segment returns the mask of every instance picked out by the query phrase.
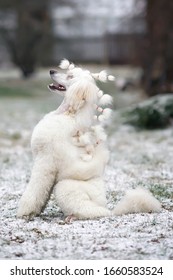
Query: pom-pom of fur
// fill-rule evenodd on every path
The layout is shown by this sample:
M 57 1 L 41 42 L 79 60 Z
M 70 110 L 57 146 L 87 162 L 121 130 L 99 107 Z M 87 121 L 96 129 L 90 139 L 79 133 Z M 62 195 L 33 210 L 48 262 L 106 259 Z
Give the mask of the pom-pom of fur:
M 92 130 L 98 142 L 99 141 L 106 141 L 107 137 L 107 136 L 102 126 L 98 125 L 91 127 Z
M 92 76 L 93 78 L 98 80 L 99 78 L 99 73 L 92 73 Z
M 59 67 L 64 70 L 69 68 L 70 64 L 70 63 L 67 59 L 63 59 L 60 63 Z
M 81 145 L 86 146 L 84 145 L 88 145 L 92 142 L 91 141 L 90 137 L 91 139 L 90 134 L 91 133 L 87 133 L 87 132 L 83 134 L 79 137 L 79 141 Z
M 107 80 L 107 74 L 105 70 L 104 70 L 100 72 L 99 75 L 98 79 L 103 82 L 106 82 Z
M 104 115 L 102 114 L 98 116 L 98 121 L 101 122 L 105 121 L 106 119 Z
M 109 75 L 108 78 L 109 81 L 115 81 L 115 77 L 113 75 Z
M 72 63 L 71 63 L 68 68 L 70 69 L 68 70 L 73 70 L 75 67 L 76 66 Z
M 92 77 L 95 79 L 99 80 L 103 82 L 106 82 L 107 80 L 112 81 L 116 80 L 114 79 L 116 78 L 112 75 L 107 75 L 106 71 L 104 70 L 103 70 L 99 73 L 92 73 Z
M 98 120 L 101 122 L 102 122 L 110 118 L 112 111 L 110 108 L 105 108 L 100 116 L 98 116 Z
M 109 119 L 112 113 L 112 110 L 109 108 L 105 108 L 103 111 L 103 116 L 106 118 L 104 119 Z
M 99 90 L 97 94 L 98 98 L 101 98 L 103 95 L 103 91 L 101 90 Z
M 112 104 L 112 97 L 110 95 L 106 94 L 105 94 L 100 98 L 99 103 L 99 105 L 105 106 L 104 105 Z

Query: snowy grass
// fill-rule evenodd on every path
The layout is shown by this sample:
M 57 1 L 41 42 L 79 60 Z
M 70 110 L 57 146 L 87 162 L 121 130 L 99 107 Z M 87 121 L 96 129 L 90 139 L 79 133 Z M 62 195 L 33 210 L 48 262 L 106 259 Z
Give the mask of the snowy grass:
M 133 127 L 121 124 L 117 111 L 107 129 L 109 135 L 108 144 L 111 151 L 111 158 L 105 172 L 105 183 L 107 191 L 108 207 L 111 208 L 123 195 L 125 190 L 139 186 L 147 187 L 161 202 L 163 206 L 162 212 L 158 214 L 134 214 L 111 218 L 103 218 L 99 220 L 81 221 L 76 221 L 71 224 L 65 224 L 60 210 L 55 203 L 53 195 L 42 215 L 29 221 L 16 218 L 16 210 L 19 199 L 29 181 L 32 164 L 32 157 L 30 147 L 30 137 L 33 128 L 45 113 L 55 109 L 59 102 L 59 98 L 49 94 L 45 95 L 46 91 L 41 94 L 42 86 L 37 89 L 38 96 L 25 98 L 19 97 L 12 98 L 8 97 L 1 97 L 0 102 L 1 121 L 0 126 L 0 192 L 1 202 L 0 207 L 1 211 L 0 224 L 0 259 L 7 259 L 173 259 L 173 188 L 172 184 L 173 178 L 173 128 L 151 131 L 137 131 Z

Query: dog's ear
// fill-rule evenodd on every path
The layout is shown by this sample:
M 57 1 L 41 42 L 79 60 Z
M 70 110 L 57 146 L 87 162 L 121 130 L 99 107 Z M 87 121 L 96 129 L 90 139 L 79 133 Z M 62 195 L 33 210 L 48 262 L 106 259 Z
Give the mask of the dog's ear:
M 97 102 L 97 95 L 98 89 L 96 85 L 90 81 L 84 80 L 86 79 L 81 79 L 81 80 L 76 82 L 72 85 L 69 88 L 66 94 L 66 101 L 69 105 L 75 112 L 79 110 L 87 104 L 93 104 Z

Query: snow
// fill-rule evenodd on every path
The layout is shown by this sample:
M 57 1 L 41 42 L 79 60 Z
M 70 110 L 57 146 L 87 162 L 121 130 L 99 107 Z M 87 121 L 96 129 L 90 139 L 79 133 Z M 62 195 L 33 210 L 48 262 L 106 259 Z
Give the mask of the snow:
M 111 158 L 105 172 L 105 182 L 107 191 L 108 207 L 112 208 L 116 201 L 122 197 L 126 189 L 133 188 L 141 185 L 151 190 L 156 197 L 160 200 L 163 206 L 162 212 L 158 214 L 131 214 L 120 217 L 104 218 L 99 220 L 75 221 L 70 224 L 66 224 L 63 219 L 63 215 L 52 197 L 43 213 L 38 217 L 30 220 L 16 219 L 16 212 L 18 201 L 29 179 L 32 165 L 32 157 L 30 147 L 30 138 L 33 127 L 46 112 L 54 110 L 58 101 L 52 96 L 39 98 L 17 98 L 13 99 L 1 98 L 0 107 L 1 116 L 0 131 L 0 194 L 1 200 L 0 209 L 1 213 L 0 222 L 0 259 L 130 259 L 173 259 L 173 189 L 172 185 L 173 177 L 173 132 L 172 128 L 152 131 L 137 131 L 133 127 L 121 124 L 118 113 L 115 112 L 112 121 L 107 128 L 108 136 L 108 144 L 111 151 Z

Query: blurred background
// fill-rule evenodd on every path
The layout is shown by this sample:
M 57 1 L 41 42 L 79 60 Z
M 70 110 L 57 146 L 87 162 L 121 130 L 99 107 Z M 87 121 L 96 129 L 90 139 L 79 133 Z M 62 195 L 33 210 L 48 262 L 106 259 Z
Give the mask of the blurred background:
M 61 59 L 65 57 L 78 63 L 84 63 L 114 65 L 128 65 L 141 67 L 143 71 L 142 79 L 143 85 L 149 95 L 161 92 L 169 92 L 173 91 L 173 85 L 172 81 L 173 73 L 173 2 L 169 0 L 101 0 L 97 1 L 87 0 L 48 0 L 0 0 L 0 59 L 1 71 L 9 73 L 13 69 L 19 70 L 24 78 L 28 78 L 41 67 L 49 67 L 58 63 Z
M 57 66 L 61 59 L 65 58 L 96 71 L 103 69 L 116 76 L 115 84 L 103 85 L 103 89 L 116 97 L 115 107 L 119 108 L 137 103 L 152 96 L 173 92 L 173 1 L 169 0 L 101 0 L 97 1 L 89 0 L 36 0 L 0 0 L 0 92 L 1 102 L 5 101 L 5 97 L 9 98 L 20 96 L 20 98 L 43 96 L 48 96 L 47 84 L 50 82 L 49 69 Z

